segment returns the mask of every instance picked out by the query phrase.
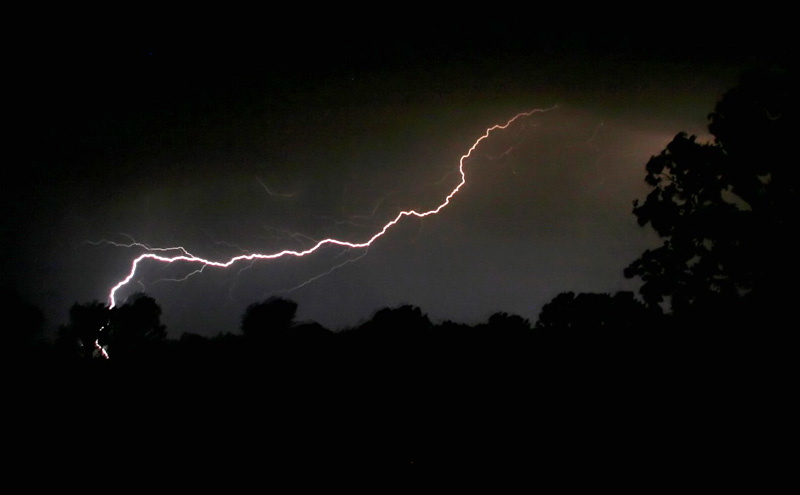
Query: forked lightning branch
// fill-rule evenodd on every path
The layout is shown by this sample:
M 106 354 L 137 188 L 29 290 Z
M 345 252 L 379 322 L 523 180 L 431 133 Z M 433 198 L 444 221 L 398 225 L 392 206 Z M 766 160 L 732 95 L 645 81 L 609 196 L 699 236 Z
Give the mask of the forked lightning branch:
M 112 287 L 108 295 L 109 308 L 115 307 L 117 292 L 123 288 L 133 280 L 140 266 L 146 262 L 169 263 L 184 263 L 198 265 L 193 273 L 208 267 L 226 269 L 240 262 L 264 260 L 270 260 L 289 256 L 300 257 L 310 255 L 326 245 L 334 245 L 357 249 L 364 249 L 371 245 L 402 219 L 409 216 L 424 217 L 437 214 L 448 205 L 466 183 L 465 162 L 482 142 L 490 137 L 493 132 L 506 129 L 516 121 L 530 116 L 534 114 L 551 110 L 556 107 L 546 109 L 536 109 L 525 112 L 518 113 L 503 124 L 497 124 L 486 129 L 484 133 L 477 139 L 459 161 L 459 172 L 462 179 L 436 208 L 421 212 L 414 210 L 401 211 L 371 237 L 361 242 L 357 242 L 328 238 L 319 241 L 310 248 L 303 250 L 285 250 L 273 253 L 253 253 L 236 256 L 224 261 L 218 261 L 207 259 L 193 255 L 183 248 L 153 248 L 145 246 L 148 252 L 140 255 L 131 262 L 130 270 L 125 277 Z M 179 254 L 171 257 L 163 254 L 171 250 L 178 250 Z

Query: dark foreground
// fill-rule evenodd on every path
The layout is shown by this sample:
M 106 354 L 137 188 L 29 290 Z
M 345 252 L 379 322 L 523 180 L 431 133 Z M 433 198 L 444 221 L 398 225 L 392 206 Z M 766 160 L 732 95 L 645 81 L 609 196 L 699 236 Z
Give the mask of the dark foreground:
M 154 355 L 143 361 L 122 363 L 111 360 L 52 361 L 38 355 L 15 366 L 6 389 L 6 451 L 12 455 L 12 470 L 40 483 L 70 484 L 79 480 L 125 486 L 167 474 L 182 481 L 202 484 L 214 477 L 258 478 L 281 472 L 283 468 L 402 468 L 455 467 L 466 475 L 497 468 L 523 475 L 533 483 L 555 483 L 559 486 L 718 487 L 720 483 L 764 487 L 786 466 L 779 448 L 787 434 L 784 428 L 788 395 L 780 384 L 785 373 L 782 360 L 768 358 L 760 347 L 709 339 L 686 346 L 684 339 L 580 336 L 554 338 L 531 334 L 492 341 L 425 341 L 416 339 L 363 342 L 291 343 Z

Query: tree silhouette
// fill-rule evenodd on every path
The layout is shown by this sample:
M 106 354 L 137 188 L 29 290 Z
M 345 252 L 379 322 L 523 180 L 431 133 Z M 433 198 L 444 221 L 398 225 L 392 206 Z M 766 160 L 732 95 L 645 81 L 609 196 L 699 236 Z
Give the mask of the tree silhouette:
M 679 133 L 660 155 L 652 157 L 646 166 L 646 181 L 653 189 L 642 204 L 635 200 L 633 212 L 641 226 L 650 224 L 664 241 L 661 247 L 647 251 L 624 270 L 625 277 L 639 277 L 645 282 L 639 292 L 650 307 L 667 304 L 679 321 L 705 319 L 709 322 L 736 324 L 745 310 L 750 314 L 766 309 L 771 313 L 789 302 L 783 281 L 788 274 L 793 284 L 797 279 L 797 270 L 791 256 L 791 238 L 797 226 L 795 207 L 798 169 L 791 161 L 789 129 L 794 129 L 795 116 L 789 79 L 784 73 L 746 73 L 738 87 L 727 92 L 710 115 L 709 131 L 716 139 L 711 143 L 699 143 L 696 137 Z
M 69 324 L 60 326 L 57 345 L 63 353 L 68 356 L 90 357 L 96 354 L 95 342 L 101 339 L 105 340 L 105 335 L 101 335 L 101 330 L 109 324 L 112 313 L 105 304 L 95 301 L 91 303 L 83 304 L 75 303 L 69 310 Z
M 362 325 L 357 331 L 372 340 L 395 343 L 418 339 L 428 333 L 432 326 L 429 319 L 418 306 L 407 305 L 394 308 L 384 308 L 376 312 L 370 320 Z
M 645 325 L 651 323 L 650 314 L 642 303 L 636 300 L 632 292 L 618 292 L 612 296 L 608 294 L 564 292 L 558 295 L 543 307 L 535 327 L 542 330 L 607 331 L 643 330 Z
M 527 332 L 531 329 L 530 322 L 518 315 L 510 314 L 503 312 L 499 312 L 491 315 L 488 321 L 488 325 L 493 332 L 502 332 L 508 334 L 514 334 Z
M 116 359 L 144 358 L 146 354 L 165 341 L 167 336 L 166 328 L 160 321 L 161 309 L 154 299 L 142 293 L 133 294 L 122 306 L 110 309 L 103 303 L 95 301 L 91 303 L 83 304 L 74 303 L 69 312 L 69 323 L 60 328 L 58 343 L 63 353 L 85 357 L 100 357 L 99 350 L 95 343 L 108 348 L 109 353 L 113 353 Z
M 160 322 L 161 308 L 153 298 L 143 293 L 137 293 L 132 296 L 121 306 L 113 311 L 111 323 L 108 333 L 109 352 L 114 353 L 116 359 L 133 356 L 151 351 L 155 345 L 166 340 L 167 335 L 165 326 Z
M 241 330 L 245 338 L 258 340 L 285 337 L 293 325 L 297 310 L 297 303 L 288 299 L 277 297 L 272 297 L 267 300 L 249 305 L 242 318 L 241 325 Z

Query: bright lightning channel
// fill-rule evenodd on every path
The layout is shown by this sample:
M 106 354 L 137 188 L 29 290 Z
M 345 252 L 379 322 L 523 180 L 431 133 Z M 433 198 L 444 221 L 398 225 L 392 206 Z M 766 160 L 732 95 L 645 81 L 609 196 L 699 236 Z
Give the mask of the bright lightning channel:
M 455 188 L 449 193 L 441 204 L 435 208 L 424 212 L 409 210 L 399 212 L 395 218 L 384 225 L 380 230 L 367 240 L 363 242 L 352 242 L 329 238 L 318 241 L 315 245 L 307 249 L 299 251 L 293 250 L 285 250 L 270 254 L 253 253 L 236 256 L 226 261 L 215 261 L 202 258 L 191 254 L 181 247 L 173 248 L 150 248 L 146 246 L 150 251 L 160 251 L 179 250 L 182 254 L 170 257 L 152 252 L 142 254 L 133 260 L 128 275 L 111 288 L 108 297 L 110 309 L 116 307 L 116 293 L 133 279 L 140 264 L 145 260 L 152 260 L 164 263 L 185 262 L 202 264 L 200 271 L 207 266 L 227 268 L 240 261 L 270 260 L 288 256 L 302 257 L 313 253 L 322 247 L 329 244 L 355 249 L 362 249 L 368 247 L 402 219 L 407 216 L 415 216 L 421 218 L 439 213 L 461 189 L 466 183 L 466 177 L 464 169 L 464 162 L 483 140 L 487 139 L 493 131 L 505 129 L 520 118 L 528 117 L 535 113 L 542 113 L 556 108 L 555 106 L 547 109 L 535 109 L 517 114 L 503 124 L 497 124 L 486 129 L 483 135 L 478 138 L 464 155 L 459 159 L 459 171 L 462 179 Z

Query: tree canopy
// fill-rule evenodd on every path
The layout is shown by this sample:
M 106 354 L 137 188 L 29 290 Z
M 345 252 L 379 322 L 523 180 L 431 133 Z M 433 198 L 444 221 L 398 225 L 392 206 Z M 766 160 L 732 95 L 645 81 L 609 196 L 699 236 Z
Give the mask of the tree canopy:
M 151 344 L 165 341 L 167 337 L 166 326 L 161 323 L 161 308 L 153 298 L 143 293 L 138 293 L 131 296 L 123 305 L 111 309 L 103 303 L 97 301 L 85 304 L 74 304 L 69 311 L 69 323 L 60 328 L 59 337 L 60 346 L 67 352 L 78 350 L 78 354 L 84 356 L 97 356 L 101 346 L 108 349 L 118 360 L 144 356 Z
M 268 337 L 277 337 L 285 334 L 293 326 L 298 306 L 294 301 L 278 297 L 272 297 L 264 301 L 251 304 L 246 310 L 241 322 L 241 330 L 244 337 L 260 339 Z
M 785 280 L 795 284 L 797 270 L 791 258 L 791 241 L 797 222 L 794 206 L 798 171 L 792 160 L 790 132 L 795 120 L 792 86 L 787 75 L 776 72 L 755 72 L 744 75 L 739 86 L 725 93 L 709 117 L 709 130 L 715 141 L 708 143 L 699 142 L 696 136 L 679 133 L 665 149 L 647 163 L 645 181 L 653 188 L 643 202 L 635 201 L 633 211 L 641 226 L 650 225 L 663 240 L 663 245 L 647 251 L 625 269 L 626 277 L 640 277 L 644 282 L 640 292 L 648 306 L 667 305 L 676 317 L 720 316 L 723 312 L 731 319 L 737 318 L 733 308 L 774 312 L 789 302 Z

